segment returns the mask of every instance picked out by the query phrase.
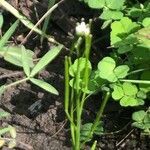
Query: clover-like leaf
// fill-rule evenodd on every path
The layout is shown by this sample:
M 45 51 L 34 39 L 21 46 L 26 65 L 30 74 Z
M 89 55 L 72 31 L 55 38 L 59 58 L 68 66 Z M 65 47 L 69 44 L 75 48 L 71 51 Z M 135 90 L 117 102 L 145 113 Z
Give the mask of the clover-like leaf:
M 129 67 L 127 65 L 123 65 L 116 67 L 116 64 L 114 60 L 110 57 L 106 57 L 102 59 L 98 64 L 99 76 L 103 79 L 105 79 L 111 82 L 116 82 L 118 79 L 126 77 L 128 70 L 129 72 Z
M 131 83 L 126 82 L 124 83 L 123 84 L 123 90 L 125 94 L 125 95 L 130 96 L 135 96 L 137 94 L 138 90 L 136 86 L 136 85 L 131 84 Z
M 125 95 L 120 101 L 120 105 L 125 107 L 130 106 L 135 106 L 144 105 L 144 101 L 141 99 L 128 96 Z
M 115 84 L 113 88 L 114 88 L 114 91 L 112 92 L 112 96 L 114 100 L 119 100 L 120 99 L 124 96 L 124 92 L 121 86 Z
M 144 110 L 140 110 L 140 111 L 135 112 L 132 114 L 132 118 L 134 122 L 133 121 L 132 126 L 139 128 L 143 130 L 145 131 L 143 132 L 148 132 L 149 134 L 150 126 L 150 114 L 149 110 L 145 111 Z
M 113 71 L 116 65 L 115 61 L 110 57 L 106 57 L 102 59 L 98 64 L 99 74 L 101 78 L 106 79 L 110 81 L 114 79 L 115 80 L 117 80 L 113 78 L 116 78 L 114 74 L 113 75 Z
M 103 8 L 105 5 L 105 0 L 88 0 L 88 3 L 89 7 L 97 9 Z
M 139 110 L 141 111 L 134 112 L 132 115 L 132 118 L 133 120 L 138 122 L 142 122 L 146 114 L 147 113 L 143 110 Z
M 113 87 L 114 91 L 112 93 L 112 98 L 115 100 L 120 100 L 120 105 L 125 107 L 130 106 L 137 106 L 142 105 L 144 104 L 144 100 L 139 97 L 137 97 L 138 90 L 136 86 L 130 83 L 125 82 L 125 84 L 124 82 L 121 86 L 121 84 L 117 85 L 119 84 L 114 84 Z
M 150 17 L 148 17 L 144 18 L 144 20 L 142 21 L 142 25 L 145 27 L 146 27 L 150 26 Z
M 119 78 L 123 78 L 126 77 L 129 70 L 129 67 L 126 65 L 123 65 L 116 67 L 114 70 L 115 75 Z
M 123 39 L 119 36 L 125 37 L 131 33 L 134 32 L 139 29 L 139 25 L 137 23 L 133 22 L 132 21 L 132 20 L 127 17 L 123 17 L 120 21 L 114 21 L 111 25 L 111 31 L 112 29 L 111 34 L 111 45 L 113 45 L 118 42 L 122 40 Z
M 108 20 L 118 20 L 122 18 L 123 18 L 123 13 L 121 11 L 117 11 L 106 9 L 105 8 L 100 16 L 101 19 Z
M 122 10 L 123 8 L 123 7 L 125 0 L 118 0 L 120 1 L 116 0 L 106 0 L 106 6 L 109 8 L 115 10 L 113 9 L 118 10 Z

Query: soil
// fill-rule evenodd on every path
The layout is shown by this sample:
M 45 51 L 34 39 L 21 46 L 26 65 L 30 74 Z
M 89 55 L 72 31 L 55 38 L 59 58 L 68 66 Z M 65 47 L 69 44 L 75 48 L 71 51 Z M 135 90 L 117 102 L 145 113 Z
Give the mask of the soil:
M 94 43 L 92 49 L 93 49 L 91 57 L 93 65 L 96 65 L 101 58 L 107 54 L 109 44 L 108 37 L 109 30 L 104 32 L 98 30 L 102 23 L 96 19 L 98 12 L 90 9 L 74 0 L 66 0 L 53 12 L 47 33 L 54 36 L 57 41 L 64 44 L 67 48 L 64 48 L 61 54 L 49 65 L 45 69 L 45 70 L 39 73 L 38 78 L 46 81 L 52 84 L 59 91 L 60 95 L 58 96 L 54 96 L 33 85 L 28 82 L 9 89 L 1 96 L 0 108 L 11 113 L 11 116 L 1 121 L 1 126 L 6 126 L 9 124 L 15 127 L 17 131 L 17 147 L 13 148 L 15 150 L 70 150 L 71 146 L 69 128 L 68 122 L 67 122 L 63 108 L 64 98 L 64 56 L 68 54 L 68 48 L 70 47 L 74 37 L 74 29 L 77 23 L 84 17 L 86 21 L 92 17 L 94 21 L 93 34 L 93 39 Z M 150 150 L 150 137 L 144 135 L 138 130 L 131 127 L 131 115 L 133 111 L 131 108 L 125 109 L 121 108 L 117 103 L 110 101 L 107 107 L 103 117 L 105 131 L 104 135 L 94 137 L 98 142 L 98 150 Z M 47 7 L 47 0 L 40 0 L 35 3 L 31 0 L 24 0 L 20 1 L 16 0 L 10 0 L 10 5 L 11 4 L 35 23 L 45 12 Z M 0 79 L 1 84 L 6 84 L 11 83 L 22 78 L 24 75 L 20 68 L 18 68 L 0 59 Z M 32 34 L 32 35 L 25 44 L 26 47 L 35 51 L 36 53 L 36 57 L 40 57 L 48 51 L 53 44 L 49 43 L 45 40 L 41 46 L 40 39 L 36 34 Z M 101 94 L 96 95 L 91 97 L 87 103 L 83 114 L 85 121 L 93 121 L 101 99 Z M 12 38 L 12 43 L 20 44 L 23 39 L 19 37 L 24 37 L 30 31 L 21 24 Z M 3 31 L 16 19 L 8 13 L 4 11 L 5 22 L 6 26 Z M 103 36 L 106 35 L 103 41 L 99 41 L 99 37 Z M 91 143 L 87 143 L 90 145 L 84 148 L 88 150 Z M 8 147 L 3 147 L 2 150 L 8 150 Z M 15 77 L 11 74 L 16 73 Z M 11 76 L 4 77 L 9 74 Z M 2 79 L 1 76 L 4 76 Z

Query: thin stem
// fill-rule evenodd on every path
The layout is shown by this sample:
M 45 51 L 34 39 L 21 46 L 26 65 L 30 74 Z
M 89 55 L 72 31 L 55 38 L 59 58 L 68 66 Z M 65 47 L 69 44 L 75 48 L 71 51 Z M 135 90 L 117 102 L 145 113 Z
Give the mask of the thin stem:
M 93 134 L 93 132 L 99 123 L 99 121 L 100 121 L 105 108 L 107 103 L 110 96 L 110 92 L 107 92 L 104 98 L 104 100 L 103 100 L 99 110 L 97 114 L 96 118 L 92 127 L 91 133 Z
M 135 70 L 131 72 L 128 73 L 127 76 L 141 72 L 145 71 L 150 70 L 150 68 L 143 68 L 141 69 Z
M 127 82 L 141 84 L 150 84 L 150 81 L 148 80 L 131 80 L 123 79 L 119 81 L 123 82 Z
M 5 86 L 5 89 L 10 88 L 12 86 L 14 86 L 23 82 L 27 82 L 25 81 L 29 80 L 28 76 L 27 78 L 22 79 L 18 81 L 17 81 Z
M 99 110 L 97 114 L 96 118 L 94 122 L 90 132 L 87 138 L 82 144 L 82 147 L 89 139 L 90 138 L 92 137 L 95 130 L 99 123 L 99 121 L 100 121 L 105 108 L 107 103 L 110 96 L 110 92 L 107 92 L 103 100 Z

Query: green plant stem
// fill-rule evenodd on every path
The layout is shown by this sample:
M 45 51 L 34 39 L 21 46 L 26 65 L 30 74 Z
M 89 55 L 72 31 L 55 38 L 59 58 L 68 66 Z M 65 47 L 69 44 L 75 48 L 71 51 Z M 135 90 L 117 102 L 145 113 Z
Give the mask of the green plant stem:
M 28 80 L 29 80 L 28 76 L 27 78 L 22 79 L 18 81 L 17 81 L 5 86 L 5 89 L 9 88 L 16 85 L 27 81 Z
M 44 21 L 42 29 L 42 31 L 45 35 L 46 33 L 46 32 L 49 22 L 51 15 L 52 14 L 48 15 Z M 56 0 L 49 0 L 48 4 L 48 8 L 49 10 L 52 6 L 53 8 L 54 3 L 55 5 Z M 42 43 L 43 43 L 44 37 L 42 36 L 40 40 L 41 42 Z
M 123 79 L 119 81 L 123 82 L 127 82 L 141 84 L 150 84 L 150 81 L 148 80 L 131 80 Z
M 97 114 L 96 118 L 92 127 L 91 133 L 93 134 L 93 132 L 99 123 L 99 121 L 100 121 L 105 108 L 107 103 L 110 96 L 110 92 L 107 92 L 103 100 L 99 110 Z
M 141 69 L 135 70 L 131 72 L 128 73 L 127 76 L 139 73 L 140 72 L 141 72 L 145 71 L 150 70 L 150 68 L 143 68 Z
M 96 116 L 96 118 L 94 122 L 88 137 L 87 138 L 82 144 L 82 147 L 88 140 L 88 139 L 92 137 L 95 130 L 99 123 L 99 121 L 100 121 L 105 108 L 110 96 L 110 92 L 107 92 L 103 100 L 99 110 Z

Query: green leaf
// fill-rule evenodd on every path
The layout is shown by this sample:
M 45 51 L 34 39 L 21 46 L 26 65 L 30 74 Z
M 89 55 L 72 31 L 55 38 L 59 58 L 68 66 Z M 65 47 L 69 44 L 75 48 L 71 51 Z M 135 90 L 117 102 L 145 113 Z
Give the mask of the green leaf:
M 120 11 L 115 11 L 107 9 L 104 9 L 101 15 L 100 16 L 101 19 L 106 20 L 118 20 L 122 18 L 123 18 L 123 13 Z
M 5 89 L 5 85 L 1 85 L 3 86 L 0 86 L 0 97 L 1 99 L 1 95 L 4 93 Z
M 10 132 L 9 130 L 11 137 L 15 139 L 16 137 L 16 133 L 17 135 L 16 130 L 16 129 L 10 125 L 9 126 Z
M 10 47 L 5 47 L 1 48 L 0 55 L 1 55 L 3 56 L 5 60 L 13 64 L 21 67 L 23 66 L 22 63 L 22 51 L 21 47 L 17 46 L 8 46 Z M 34 54 L 31 50 L 27 50 L 27 54 L 28 60 L 27 58 L 28 63 L 30 66 L 31 67 L 35 66 L 33 64 L 33 60 L 32 58 Z
M 106 57 L 102 59 L 98 64 L 99 76 L 103 79 L 105 79 L 111 82 L 116 82 L 119 78 L 123 78 L 126 77 L 128 70 L 129 72 L 129 67 L 127 65 L 123 65 L 116 67 L 116 64 L 114 60 L 110 57 Z
M 125 78 L 127 76 L 129 69 L 130 68 L 126 65 L 121 65 L 119 66 L 114 69 L 114 71 L 115 75 L 119 78 Z
M 51 93 L 57 95 L 59 95 L 58 91 L 51 85 L 48 83 L 38 79 L 30 78 L 30 81 L 36 85 Z
M 144 117 L 146 116 L 146 112 L 143 110 L 139 110 L 141 111 L 134 112 L 132 115 L 132 119 L 137 122 L 143 122 Z
M 93 125 L 93 123 L 88 123 L 84 124 L 81 128 L 81 141 L 87 140 L 88 137 L 92 129 Z M 102 122 L 100 122 L 98 126 L 97 124 L 97 126 L 93 132 L 94 134 L 98 135 L 102 134 L 104 130 L 102 126 Z M 92 137 L 89 137 L 88 141 L 90 141 Z
M 83 141 L 88 139 L 86 138 L 90 138 L 88 140 L 89 142 L 92 138 L 93 137 L 88 137 L 90 133 L 91 129 L 93 125 L 93 123 L 88 123 L 84 124 L 81 128 L 81 133 L 80 137 L 81 135 L 80 140 Z
M 144 101 L 141 99 L 128 96 L 124 96 L 120 101 L 120 105 L 125 107 L 130 106 L 135 106 L 144 105 Z
M 120 1 L 116 0 L 106 0 L 106 4 L 108 8 L 118 10 L 122 10 L 123 8 L 123 7 L 125 0 L 118 0 Z
M 114 69 L 116 65 L 115 61 L 110 57 L 106 57 L 102 59 L 98 64 L 98 68 L 100 72 L 98 73 L 100 73 L 100 77 L 104 79 L 107 79 L 112 73 L 112 72 Z
M 113 99 L 117 100 L 121 99 L 124 95 L 124 92 L 121 86 L 117 85 L 114 85 L 113 89 L 115 90 L 112 92 L 112 95 Z
M 125 94 L 125 95 L 130 96 L 135 96 L 137 94 L 138 90 L 135 84 L 134 86 L 132 83 L 126 82 L 124 83 L 123 84 L 123 90 Z
M 144 124 L 143 123 L 135 122 L 131 124 L 133 125 L 131 126 L 133 126 L 140 129 L 144 129 Z
M 4 21 L 2 13 L 0 15 L 0 30 L 2 28 Z
M 0 50 L 1 52 L 1 48 L 4 46 L 5 46 L 5 45 L 9 39 L 15 31 L 19 24 L 19 20 L 16 20 L 11 26 L 5 33 L 0 40 Z
M 4 111 L 0 111 L 0 118 L 9 116 L 10 114 L 9 113 Z
M 144 90 L 140 90 L 139 92 L 138 90 L 137 96 L 138 98 L 145 99 L 147 98 L 146 92 Z
M 88 68 L 89 75 L 92 69 L 92 67 L 90 61 L 85 58 L 81 57 L 81 58 L 75 60 L 75 61 L 69 68 L 69 74 L 73 77 L 75 77 L 77 73 L 77 70 L 81 79 L 82 78 L 84 77 L 85 67 L 89 67 Z
M 139 25 L 137 23 L 133 22 L 132 21 L 132 20 L 127 17 L 123 17 L 120 21 L 114 21 L 111 25 L 111 31 L 112 29 L 111 34 L 111 45 L 113 45 L 122 40 L 121 36 L 120 38 L 121 35 L 126 37 L 126 36 L 135 31 L 138 29 L 139 29 Z
M 99 9 L 104 7 L 105 5 L 105 0 L 88 0 L 88 6 L 92 8 Z
M 22 63 L 24 71 L 27 77 L 30 75 L 30 65 L 28 63 L 28 58 L 29 60 L 25 47 L 23 46 L 21 46 L 22 54 Z M 32 59 L 31 57 L 30 59 Z
M 6 128 L 1 128 L 0 131 L 0 136 L 1 136 L 6 133 L 10 131 L 9 127 L 4 127 Z
M 142 25 L 145 27 L 146 27 L 150 26 L 150 17 L 148 17 L 144 18 L 144 20 L 142 21 Z
M 54 59 L 55 59 L 55 58 L 60 52 L 63 47 L 63 45 L 58 45 L 60 46 L 57 46 L 48 51 L 40 60 L 35 66 L 31 72 L 30 76 L 33 77 L 34 76 L 40 71 L 49 63 Z
M 101 27 L 102 30 L 108 27 L 112 22 L 112 20 L 108 20 L 104 21 L 103 25 Z

